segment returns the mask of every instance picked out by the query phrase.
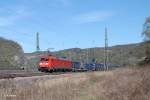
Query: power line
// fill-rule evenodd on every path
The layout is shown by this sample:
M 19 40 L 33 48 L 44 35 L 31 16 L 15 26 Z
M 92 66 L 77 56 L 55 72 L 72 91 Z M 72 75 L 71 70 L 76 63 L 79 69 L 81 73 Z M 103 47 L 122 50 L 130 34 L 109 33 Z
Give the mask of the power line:
M 25 38 L 27 38 L 25 39 L 29 41 L 25 41 L 27 42 L 25 43 L 30 42 L 27 44 L 31 45 L 32 44 L 33 46 L 33 41 L 30 40 L 34 40 L 33 39 L 31 34 L 24 33 L 11 28 L 6 27 L 2 26 L 4 27 L 1 27 L 1 29 L 6 29 L 4 30 L 9 31 L 4 33 L 7 34 L 15 36 L 15 39 L 18 40 L 23 40 L 21 39 Z M 21 36 L 21 37 L 20 38 L 20 36 Z M 11 36 L 11 38 L 12 38 L 12 37 Z M 21 38 L 22 37 L 24 38 Z
M 14 34 L 16 33 L 23 36 L 32 36 L 30 34 L 24 33 L 11 28 L 5 27 L 1 27 L 2 30 L 2 28 L 7 30 L 9 31 L 13 31 L 11 34 L 15 33 Z M 22 34 L 19 34 L 20 33 Z

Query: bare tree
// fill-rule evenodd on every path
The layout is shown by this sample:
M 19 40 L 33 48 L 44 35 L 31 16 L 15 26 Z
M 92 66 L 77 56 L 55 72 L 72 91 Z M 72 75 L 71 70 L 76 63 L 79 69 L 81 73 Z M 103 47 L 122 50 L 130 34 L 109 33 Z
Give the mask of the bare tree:
M 146 41 L 150 41 L 150 17 L 147 17 L 143 27 L 143 31 L 142 35 L 144 36 L 144 40 Z
M 146 62 L 150 63 L 150 17 L 147 17 L 144 24 L 143 29 L 143 33 L 142 34 L 144 37 L 144 41 L 145 43 L 144 42 L 145 50 L 145 55 L 146 59 L 145 57 Z

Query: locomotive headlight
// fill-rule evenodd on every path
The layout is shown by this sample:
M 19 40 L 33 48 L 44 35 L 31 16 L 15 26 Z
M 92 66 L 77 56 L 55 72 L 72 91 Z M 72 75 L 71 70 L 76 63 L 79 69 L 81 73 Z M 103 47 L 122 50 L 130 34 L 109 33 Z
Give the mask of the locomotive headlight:
M 42 63 L 39 64 L 42 65 Z
M 48 65 L 48 63 L 44 63 L 47 65 Z

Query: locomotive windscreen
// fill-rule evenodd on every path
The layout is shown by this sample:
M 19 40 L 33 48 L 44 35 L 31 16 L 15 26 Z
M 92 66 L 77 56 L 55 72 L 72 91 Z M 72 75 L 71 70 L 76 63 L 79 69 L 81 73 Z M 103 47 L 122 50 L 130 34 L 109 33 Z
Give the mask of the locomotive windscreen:
M 48 58 L 41 58 L 41 61 L 48 61 Z

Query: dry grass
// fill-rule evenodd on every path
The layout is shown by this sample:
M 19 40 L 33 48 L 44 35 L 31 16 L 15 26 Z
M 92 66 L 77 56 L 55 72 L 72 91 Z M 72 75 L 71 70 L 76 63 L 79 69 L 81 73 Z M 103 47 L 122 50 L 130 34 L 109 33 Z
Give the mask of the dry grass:
M 0 80 L 0 100 L 149 100 L 150 96 L 150 68 L 146 67 L 145 68 L 135 69 L 131 69 L 127 68 L 125 69 L 119 69 L 112 72 L 93 72 L 77 74 L 73 74 L 73 75 L 69 77 L 52 79 L 51 80 L 47 78 L 45 79 L 34 79 L 30 80 L 26 79 L 22 80 Z

